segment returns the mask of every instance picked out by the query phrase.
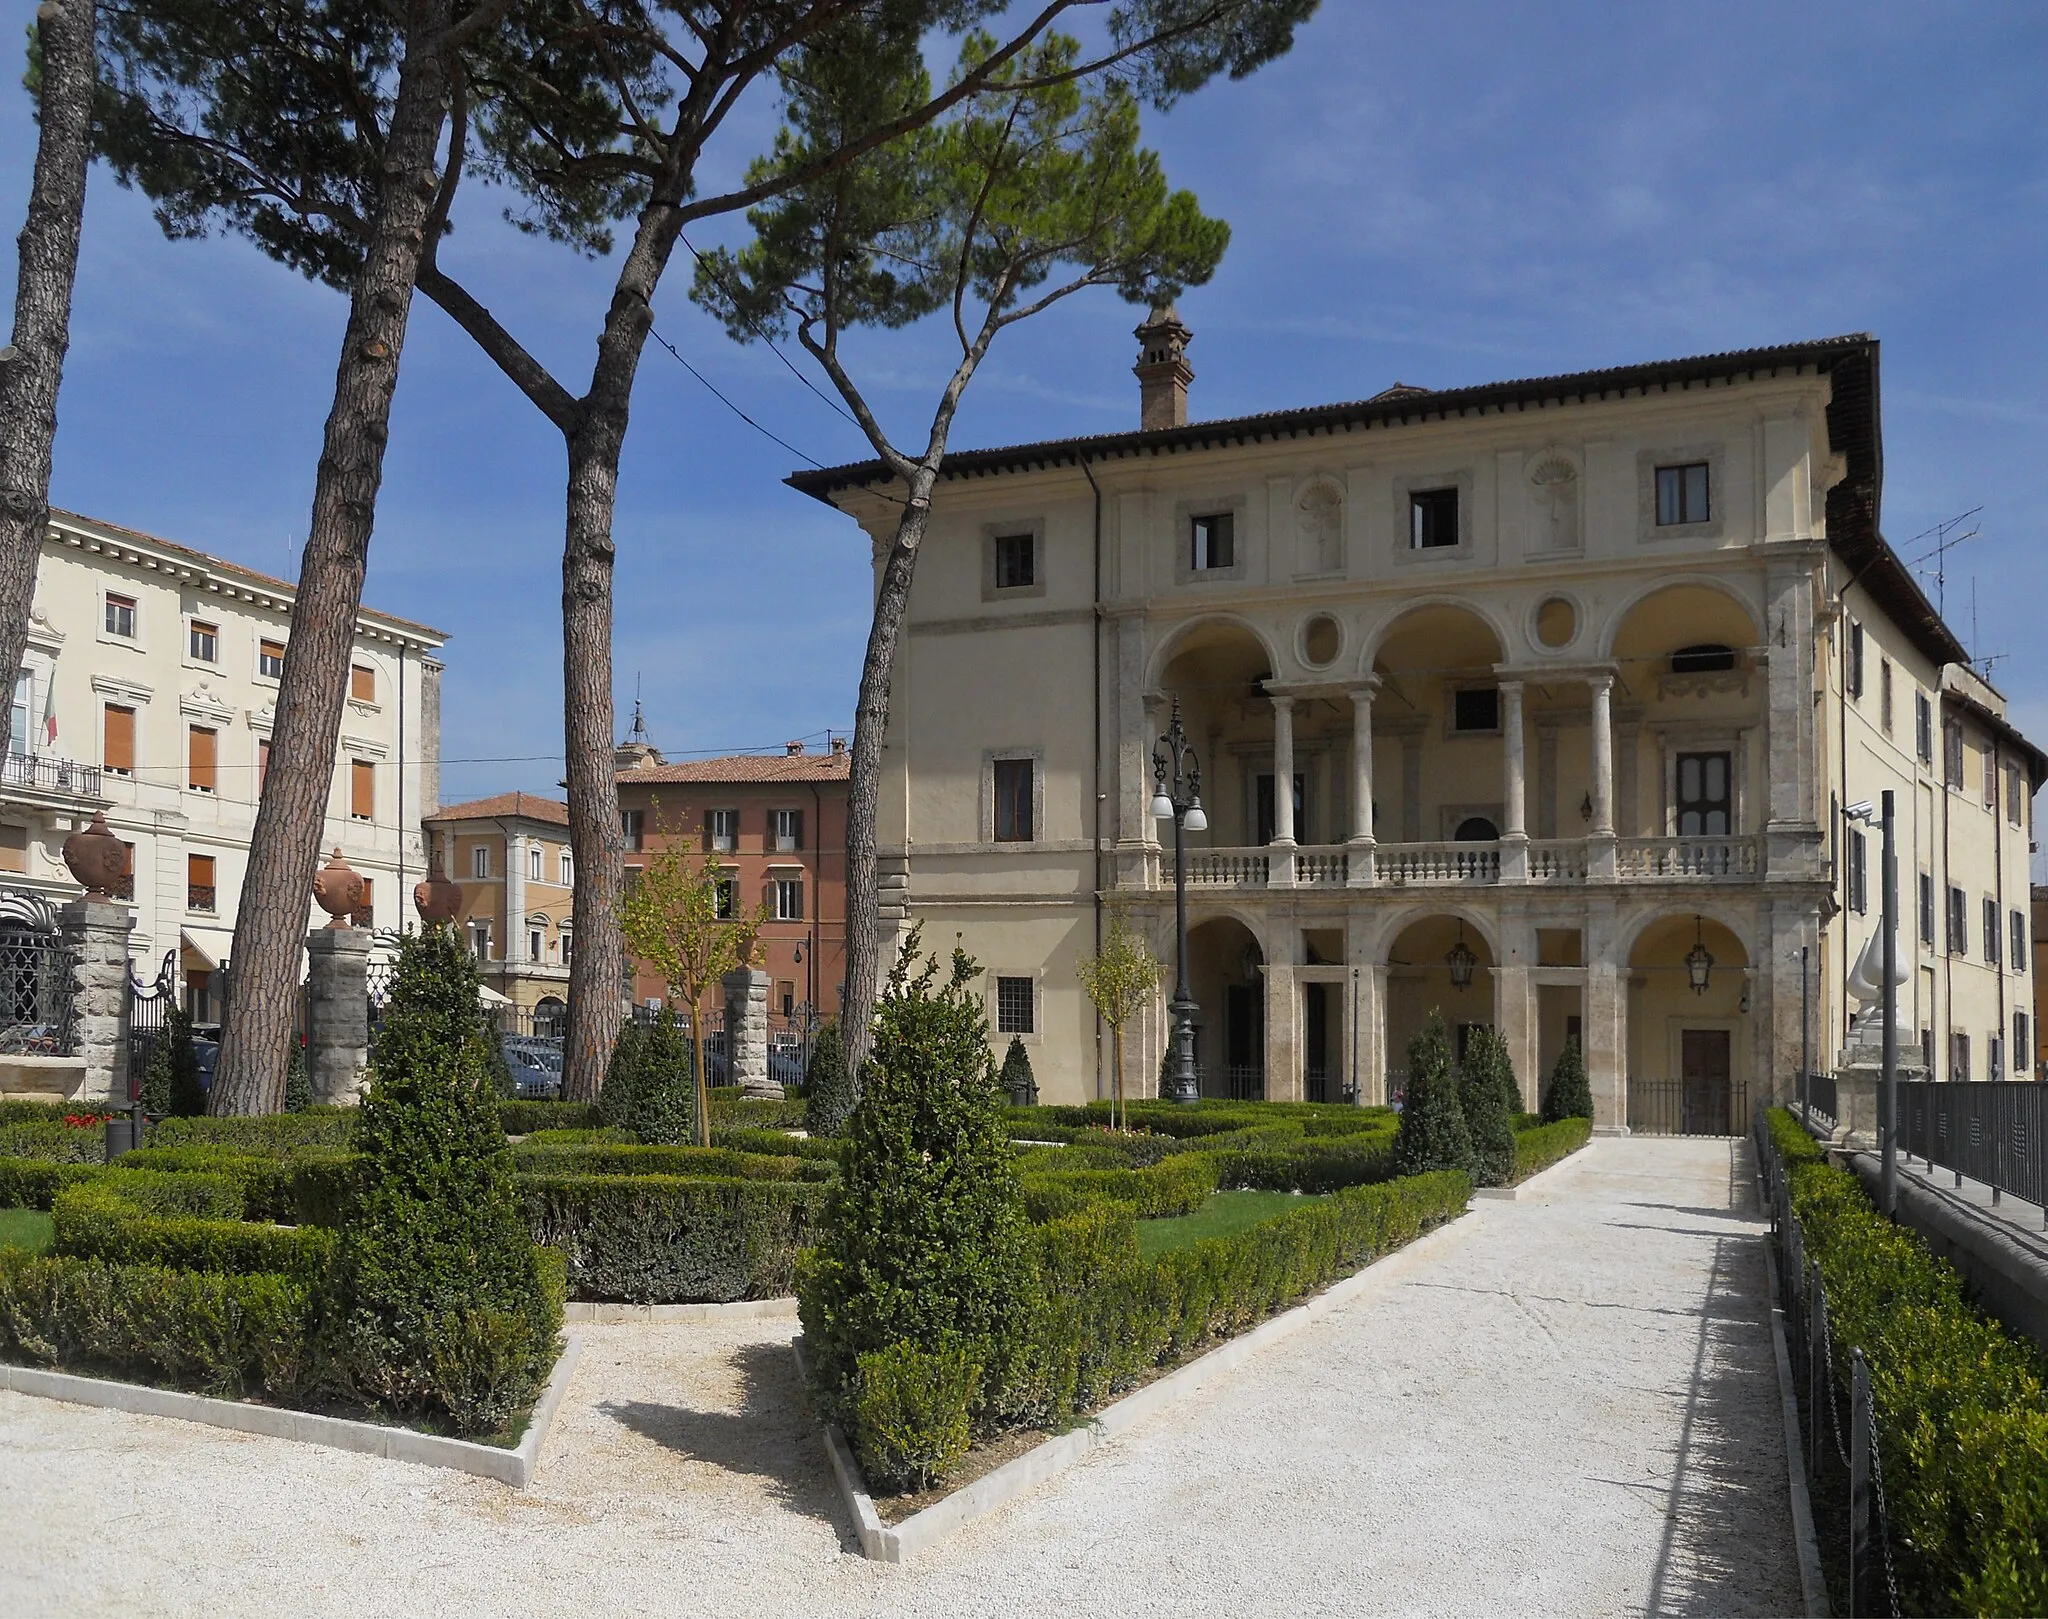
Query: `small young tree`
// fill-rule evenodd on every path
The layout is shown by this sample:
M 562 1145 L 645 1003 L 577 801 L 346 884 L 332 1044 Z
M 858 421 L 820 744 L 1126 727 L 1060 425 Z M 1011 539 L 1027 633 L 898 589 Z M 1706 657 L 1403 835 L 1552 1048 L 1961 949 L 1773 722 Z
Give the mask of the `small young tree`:
M 315 1096 L 311 1082 L 305 1049 L 298 1036 L 294 1035 L 288 1061 L 284 1105 L 287 1112 L 304 1112 L 314 1104 Z
M 355 1126 L 351 1217 L 342 1231 L 334 1276 L 334 1323 L 344 1364 L 360 1392 L 399 1411 L 437 1416 L 464 1433 L 493 1430 L 536 1391 L 553 1359 L 562 1301 L 560 1267 L 534 1246 L 522 1211 L 489 1070 L 473 960 L 447 926 L 433 926 L 405 940 L 374 1056 L 373 1078 Z
M 808 1134 L 821 1137 L 838 1135 L 843 1129 L 857 1102 L 857 1093 L 848 1070 L 837 1020 L 826 1022 L 817 1034 L 806 1071 L 806 1102 L 805 1125 Z
M 1131 927 L 1120 911 L 1113 914 L 1099 955 L 1082 959 L 1076 968 L 1082 985 L 1112 1035 L 1112 1128 L 1124 1128 L 1122 1052 L 1124 1026 L 1130 1018 L 1149 1004 L 1157 991 L 1162 968 L 1143 935 Z
M 1587 1075 L 1578 1039 L 1570 1038 L 1554 1067 L 1550 1082 L 1543 1099 L 1542 1118 L 1547 1123 L 1573 1117 L 1593 1118 L 1594 1109 Z
M 1029 1105 L 1037 1103 L 1038 1095 L 1034 1072 L 1027 1052 L 1020 1037 L 1014 1035 L 1007 1050 L 1000 1072 L 999 1087 L 1004 1097 L 1014 1105 Z
M 993 1363 L 1026 1316 L 1031 1268 L 1028 1234 L 990 1054 L 982 999 L 970 987 L 980 968 L 956 950 L 949 975 L 934 956 L 918 966 L 919 930 L 913 929 L 877 1008 L 875 1037 L 861 1098 L 849 1122 L 840 1178 L 826 1210 L 822 1238 L 799 1280 L 800 1310 L 822 1400 L 835 1420 L 850 1417 L 859 1358 L 902 1342 L 927 1350 L 966 1347 L 981 1364 Z
M 710 1109 L 704 1062 L 704 1037 L 708 993 L 726 973 L 749 963 L 767 914 L 766 904 L 743 914 L 734 884 L 708 849 L 692 854 L 681 839 L 671 839 L 649 860 L 625 898 L 619 921 L 629 949 L 662 976 L 673 1000 L 680 1000 L 690 1013 L 690 1055 L 695 1141 L 701 1147 L 710 1145 Z
M 1395 1146 L 1395 1161 L 1403 1175 L 1453 1169 L 1471 1172 L 1473 1165 L 1472 1146 L 1460 1103 L 1449 1035 L 1440 1014 L 1434 1013 L 1409 1045 L 1407 1086 Z
M 143 1106 L 149 1114 L 185 1117 L 203 1115 L 207 1110 L 207 1092 L 201 1083 L 190 1015 L 174 1003 L 166 1011 L 164 1024 L 150 1043 L 150 1054 L 141 1087 Z
M 1458 1094 L 1472 1151 L 1474 1182 L 1484 1186 L 1506 1185 L 1512 1178 L 1514 1162 L 1514 1127 L 1507 1099 L 1514 1091 L 1512 1062 L 1504 1036 L 1491 1027 L 1475 1029 L 1468 1050 Z

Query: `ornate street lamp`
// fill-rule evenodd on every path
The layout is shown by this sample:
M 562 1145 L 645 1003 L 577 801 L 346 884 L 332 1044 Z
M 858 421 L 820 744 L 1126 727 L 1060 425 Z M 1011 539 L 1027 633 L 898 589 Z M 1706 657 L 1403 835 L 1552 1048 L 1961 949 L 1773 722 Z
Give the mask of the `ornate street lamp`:
M 1696 943 L 1683 959 L 1688 973 L 1690 986 L 1696 995 L 1704 995 L 1708 989 L 1714 958 L 1703 944 L 1703 925 L 1700 917 L 1696 915 Z
M 1176 987 L 1168 1008 L 1173 1019 L 1171 1068 L 1166 1083 L 1168 1098 L 1192 1105 L 1200 1096 L 1194 1049 L 1194 1018 L 1197 1008 L 1188 981 L 1188 930 L 1186 906 L 1185 831 L 1206 831 L 1208 823 L 1200 801 L 1200 774 L 1198 761 L 1183 729 L 1179 700 L 1175 698 L 1168 731 L 1160 738 L 1153 755 L 1155 790 L 1150 809 L 1155 819 L 1173 819 L 1174 829 L 1177 966 Z
M 1462 991 L 1471 985 L 1478 958 L 1464 940 L 1461 919 L 1457 941 L 1445 957 L 1453 988 Z

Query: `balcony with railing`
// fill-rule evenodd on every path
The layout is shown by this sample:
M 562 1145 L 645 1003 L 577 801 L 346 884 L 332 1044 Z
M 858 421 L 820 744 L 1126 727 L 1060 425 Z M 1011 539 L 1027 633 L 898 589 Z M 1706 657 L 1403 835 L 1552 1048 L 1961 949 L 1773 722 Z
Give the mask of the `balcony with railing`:
M 1186 855 L 1188 886 L 1195 890 L 1438 888 L 1527 885 L 1744 883 L 1757 880 L 1763 870 L 1758 838 L 1749 836 L 1457 841 L 1407 843 L 1189 848 Z M 1165 890 L 1174 884 L 1171 850 L 1146 861 L 1144 886 Z
M 101 767 L 51 755 L 10 752 L 0 759 L 0 791 L 11 797 L 22 797 L 72 804 L 80 800 L 105 801 Z
M 187 899 L 187 907 L 190 912 L 214 913 L 217 908 L 217 887 L 211 884 L 188 884 Z

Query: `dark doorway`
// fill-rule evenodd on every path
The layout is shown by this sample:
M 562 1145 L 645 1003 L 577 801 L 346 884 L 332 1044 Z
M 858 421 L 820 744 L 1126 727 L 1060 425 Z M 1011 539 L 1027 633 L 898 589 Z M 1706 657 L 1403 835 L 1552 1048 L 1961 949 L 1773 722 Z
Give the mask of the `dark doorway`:
M 1261 773 L 1256 780 L 1256 843 L 1261 846 L 1271 843 L 1276 830 L 1274 775 Z M 1305 776 L 1298 773 L 1293 777 L 1294 836 L 1298 844 L 1312 843 L 1306 818 Z
M 1311 981 L 1303 986 L 1303 1060 L 1304 1094 L 1306 1100 L 1319 1103 L 1331 1101 L 1330 1020 L 1331 985 Z
M 1238 1100 L 1263 1098 L 1264 1029 L 1263 1024 L 1263 985 L 1229 985 L 1226 994 L 1224 1095 Z
M 1731 1067 L 1731 1033 L 1724 1029 L 1686 1029 L 1681 1031 L 1681 1132 L 1690 1135 L 1725 1135 L 1733 1133 L 1730 1115 Z

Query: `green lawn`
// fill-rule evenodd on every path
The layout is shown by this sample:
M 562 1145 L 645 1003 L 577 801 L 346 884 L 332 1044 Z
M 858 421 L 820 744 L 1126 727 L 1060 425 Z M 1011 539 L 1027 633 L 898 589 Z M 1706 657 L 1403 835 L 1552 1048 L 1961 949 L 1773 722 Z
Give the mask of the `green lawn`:
M 1140 1251 L 1149 1256 L 1178 1249 L 1203 1239 L 1226 1236 L 1321 1199 L 1316 1196 L 1285 1192 L 1237 1190 L 1216 1193 L 1194 1214 L 1173 1218 L 1142 1220 L 1136 1225 Z
M 47 1249 L 52 1239 L 52 1218 L 48 1213 L 36 1210 L 7 1208 L 0 1210 L 0 1247 L 17 1247 L 40 1253 Z

